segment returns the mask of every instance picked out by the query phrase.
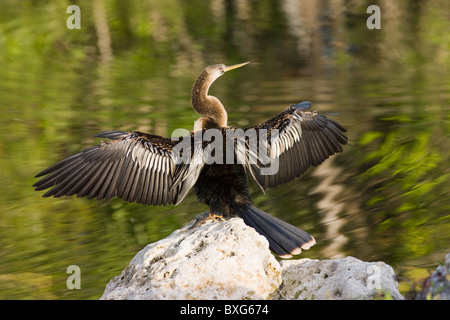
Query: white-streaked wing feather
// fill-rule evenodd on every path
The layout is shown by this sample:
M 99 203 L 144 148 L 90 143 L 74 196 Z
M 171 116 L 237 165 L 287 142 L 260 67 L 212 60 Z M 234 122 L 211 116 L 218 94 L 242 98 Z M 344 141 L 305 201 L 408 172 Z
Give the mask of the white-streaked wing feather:
M 88 198 L 109 199 L 115 196 L 127 201 L 153 205 L 177 204 L 184 198 L 195 182 L 202 167 L 181 173 L 181 179 L 174 180 L 174 174 L 178 165 L 174 161 L 171 150 L 177 142 L 157 136 L 145 134 L 140 132 L 126 132 L 110 131 L 102 133 L 96 136 L 111 139 L 98 145 L 84 150 L 59 162 L 38 174 L 37 177 L 47 175 L 35 184 L 36 190 L 51 189 L 44 194 L 45 198 L 49 196 L 59 197 L 65 195 L 87 196 Z
M 271 164 L 260 160 L 258 163 L 245 163 L 246 171 L 252 176 L 259 186 L 263 189 L 276 186 L 289 181 L 301 175 L 311 166 L 317 166 L 329 157 L 334 154 L 342 151 L 342 145 L 347 144 L 346 129 L 335 121 L 314 111 L 304 111 L 311 105 L 306 102 L 300 104 L 291 106 L 283 112 L 271 119 L 261 124 L 250 128 L 257 130 L 260 133 L 268 131 L 267 136 L 264 140 L 258 135 L 259 143 L 264 143 L 267 148 L 267 153 L 272 160 Z M 264 171 L 276 162 L 278 165 L 275 172 L 270 170 Z M 259 159 L 263 159 L 264 155 L 258 154 Z M 236 152 L 243 154 L 242 150 Z M 263 172 L 268 172 L 271 174 L 263 174 Z M 240 157 L 245 158 L 242 154 Z

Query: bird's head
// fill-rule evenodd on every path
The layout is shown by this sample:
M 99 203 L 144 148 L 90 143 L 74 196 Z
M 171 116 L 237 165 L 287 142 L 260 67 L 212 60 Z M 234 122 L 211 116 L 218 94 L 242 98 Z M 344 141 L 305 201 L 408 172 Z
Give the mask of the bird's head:
M 219 64 L 211 65 L 205 68 L 204 71 L 208 76 L 209 80 L 210 79 L 211 83 L 221 76 L 226 72 L 236 69 L 245 65 L 249 64 L 251 62 L 243 62 L 245 63 L 236 64 L 231 66 L 227 66 L 223 64 Z

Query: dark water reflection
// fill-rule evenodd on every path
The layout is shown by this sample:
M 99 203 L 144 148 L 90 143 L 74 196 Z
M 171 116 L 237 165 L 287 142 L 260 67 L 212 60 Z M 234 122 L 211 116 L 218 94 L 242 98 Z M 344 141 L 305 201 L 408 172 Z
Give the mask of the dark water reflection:
M 343 153 L 333 157 L 294 181 L 263 194 L 253 185 L 252 194 L 256 206 L 310 232 L 318 243 L 299 258 L 335 258 L 350 255 L 368 261 L 382 260 L 391 264 L 399 275 L 407 278 L 409 268 L 434 268 L 450 248 L 449 146 L 450 60 L 408 44 L 399 45 L 388 55 L 379 47 L 370 56 L 362 55 L 366 47 L 355 40 L 363 52 L 353 55 L 340 51 L 338 45 L 321 40 L 328 39 L 327 28 L 322 28 L 322 38 L 304 42 L 296 20 L 286 30 L 286 19 L 268 18 L 254 25 L 254 18 L 244 7 L 240 15 L 231 15 L 232 26 L 224 33 L 235 37 L 233 46 L 214 32 L 219 32 L 223 8 L 211 5 L 203 10 L 212 10 L 219 29 L 201 29 L 198 15 L 206 14 L 185 7 L 186 31 L 191 38 L 184 40 L 195 42 L 194 34 L 204 47 L 196 53 L 183 49 L 164 48 L 159 52 L 148 54 L 146 44 L 132 37 L 133 47 L 114 54 L 113 61 L 103 62 L 88 51 L 77 58 L 79 47 L 73 46 L 69 60 L 56 45 L 55 53 L 21 51 L 26 44 L 10 44 L 2 52 L 0 78 L 1 121 L 0 144 L 0 167 L 2 171 L 0 188 L 0 298 L 40 298 L 47 299 L 98 298 L 109 280 L 120 273 L 137 251 L 148 243 L 159 240 L 184 225 L 204 209 L 191 194 L 179 206 L 147 207 L 118 200 L 98 202 L 75 198 L 45 199 L 31 188 L 36 173 L 49 165 L 98 141 L 93 136 L 103 130 L 140 130 L 168 136 L 177 128 L 191 128 L 197 117 L 190 106 L 190 91 L 193 81 L 204 65 L 217 62 L 234 63 L 250 60 L 255 62 L 218 79 L 211 90 L 227 106 L 230 124 L 243 126 L 259 123 L 278 113 L 291 104 L 304 100 L 313 101 L 313 108 L 336 119 L 347 127 L 350 140 Z M 82 271 L 82 290 L 69 291 L 66 286 L 68 265 L 78 265 Z M 285 9 L 270 1 L 262 1 L 256 11 L 260 13 L 264 4 L 277 9 L 280 16 Z M 363 28 L 347 28 L 344 35 L 351 37 L 367 33 Z M 208 48 L 208 39 L 219 46 L 207 57 L 202 56 Z M 11 35 L 22 30 L 3 24 Z M 114 25 L 112 37 L 117 36 L 119 26 Z M 390 30 L 393 37 L 397 35 L 398 25 Z M 359 10 L 349 10 L 357 17 L 363 15 Z M 382 45 L 389 45 L 389 39 L 380 39 Z M 246 2 L 225 2 L 242 6 Z M 334 18 L 333 23 L 345 23 Z M 254 26 L 253 33 L 245 29 Z M 290 52 L 279 52 L 289 47 Z

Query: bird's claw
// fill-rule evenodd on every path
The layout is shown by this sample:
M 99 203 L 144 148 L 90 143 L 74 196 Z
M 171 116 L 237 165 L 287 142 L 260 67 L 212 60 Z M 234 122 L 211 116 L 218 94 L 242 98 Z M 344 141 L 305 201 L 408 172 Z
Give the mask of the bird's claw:
M 207 221 L 211 220 L 215 221 L 217 220 L 221 221 L 225 220 L 222 215 L 220 215 L 213 213 L 209 212 L 205 212 L 200 215 L 198 215 L 195 219 L 194 223 L 188 228 L 191 229 L 192 229 L 196 227 L 201 224 L 205 223 Z

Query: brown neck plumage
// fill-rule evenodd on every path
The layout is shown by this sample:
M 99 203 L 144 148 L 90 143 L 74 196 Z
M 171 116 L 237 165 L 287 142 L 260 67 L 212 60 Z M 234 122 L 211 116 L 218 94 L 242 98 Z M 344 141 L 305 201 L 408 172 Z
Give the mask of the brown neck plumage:
M 192 92 L 192 105 L 196 112 L 202 115 L 202 118 L 210 118 L 205 120 L 210 120 L 211 121 L 219 127 L 227 127 L 227 113 L 223 105 L 218 98 L 208 95 L 209 88 L 215 79 L 210 76 L 207 71 L 204 70 L 200 75 L 196 81 L 193 87 Z

